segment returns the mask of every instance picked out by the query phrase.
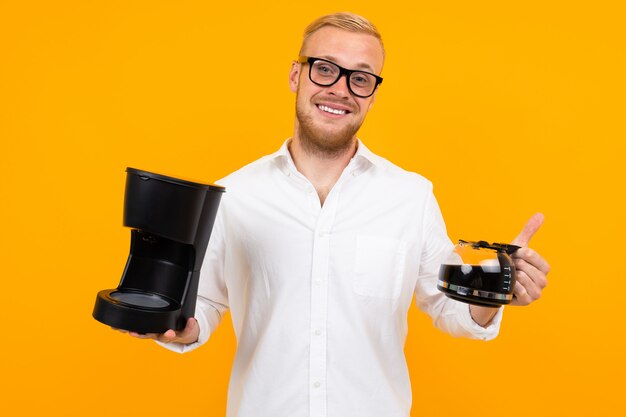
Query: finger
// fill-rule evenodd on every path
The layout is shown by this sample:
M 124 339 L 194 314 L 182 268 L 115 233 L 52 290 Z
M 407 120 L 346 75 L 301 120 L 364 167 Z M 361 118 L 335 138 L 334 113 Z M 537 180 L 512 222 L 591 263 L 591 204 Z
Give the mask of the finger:
M 532 237 L 536 233 L 543 223 L 544 217 L 542 213 L 537 213 L 531 217 L 517 237 L 512 241 L 512 244 L 523 247 L 527 247 Z
M 534 266 L 522 259 L 515 259 L 514 262 L 516 273 L 524 272 L 532 281 L 535 285 L 541 289 L 545 288 L 547 285 L 547 279 L 545 274 Z
M 522 248 L 514 252 L 512 256 L 514 260 L 518 259 L 522 259 L 536 268 L 546 275 L 550 272 L 550 266 L 546 260 L 535 251 L 529 248 Z
M 185 328 L 177 333 L 174 329 L 170 329 L 161 334 L 157 333 L 148 333 L 144 334 L 131 331 L 128 332 L 130 336 L 140 339 L 153 339 L 165 343 L 177 342 L 186 344 L 195 342 L 198 338 L 199 332 L 197 321 L 192 317 L 187 320 Z
M 191 316 L 187 321 L 185 327 L 182 331 L 177 334 L 177 338 L 184 343 L 192 343 L 197 341 L 198 336 L 199 332 L 197 320 Z
M 184 329 L 177 332 L 171 329 L 158 336 L 158 340 L 164 343 L 169 343 L 174 342 L 187 344 L 197 341 L 198 335 L 198 330 L 196 329 L 197 321 L 193 318 L 189 318 Z
M 165 332 L 157 337 L 157 340 L 162 342 L 164 343 L 168 343 L 177 341 L 177 336 L 176 332 L 172 329 L 170 329 Z
M 130 331 L 129 334 L 130 336 L 141 339 L 157 339 L 159 335 L 160 334 L 154 333 L 146 333 L 146 334 Z
M 526 272 L 522 271 L 518 271 L 516 274 L 516 286 L 518 285 L 522 286 L 528 297 L 527 301 L 532 302 L 540 298 L 541 296 L 542 290 L 532 279 Z
M 522 306 L 530 304 L 532 300 L 525 287 L 523 283 L 524 279 L 519 276 L 514 286 L 513 291 L 514 298 L 512 302 L 513 305 L 518 305 Z

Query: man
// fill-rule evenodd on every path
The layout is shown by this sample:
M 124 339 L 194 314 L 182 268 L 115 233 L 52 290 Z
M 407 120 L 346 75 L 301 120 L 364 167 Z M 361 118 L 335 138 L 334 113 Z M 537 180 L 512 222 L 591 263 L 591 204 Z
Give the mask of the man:
M 316 20 L 306 29 L 299 59 L 293 62 L 288 80 L 296 96 L 296 117 L 293 137 L 275 153 L 250 164 L 220 181 L 227 189 L 220 208 L 202 270 L 195 318 L 190 318 L 184 331 L 132 336 L 155 339 L 174 351 L 185 352 L 206 342 L 226 310 L 230 308 L 238 345 L 230 382 L 228 417 L 349 417 L 405 417 L 410 415 L 411 397 L 410 382 L 403 350 L 407 329 L 407 313 L 412 301 L 433 318 L 435 326 L 453 335 L 489 340 L 498 334 L 502 309 L 471 306 L 448 299 L 435 288 L 439 267 L 453 250 L 429 181 L 416 174 L 405 171 L 369 151 L 356 135 L 375 99 L 384 60 L 383 44 L 375 26 L 360 16 L 340 12 Z M 514 304 L 527 304 L 541 296 L 549 266 L 536 252 L 524 247 L 514 256 L 518 274 Z M 524 246 L 543 222 L 541 214 L 532 218 L 514 243 Z

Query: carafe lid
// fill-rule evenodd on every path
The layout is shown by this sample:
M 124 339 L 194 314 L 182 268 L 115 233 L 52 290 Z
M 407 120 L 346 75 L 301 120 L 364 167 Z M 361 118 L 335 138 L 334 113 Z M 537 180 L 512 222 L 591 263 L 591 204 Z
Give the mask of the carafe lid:
M 486 241 L 471 241 L 459 240 L 459 244 L 464 245 L 469 245 L 476 249 L 489 249 L 494 250 L 498 252 L 504 252 L 510 255 L 522 247 L 515 245 L 511 244 L 495 243 L 490 243 Z

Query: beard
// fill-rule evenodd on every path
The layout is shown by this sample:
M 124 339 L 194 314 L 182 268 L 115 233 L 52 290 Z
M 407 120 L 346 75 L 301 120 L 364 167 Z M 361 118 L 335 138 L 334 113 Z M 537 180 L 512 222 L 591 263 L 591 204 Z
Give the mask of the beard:
M 339 130 L 331 130 L 315 124 L 312 116 L 304 111 L 298 100 L 296 100 L 296 115 L 299 127 L 298 131 L 299 139 L 303 149 L 306 153 L 320 157 L 332 159 L 339 157 L 347 151 L 353 148 L 356 138 L 356 134 L 362 123 L 357 122 L 346 125 Z

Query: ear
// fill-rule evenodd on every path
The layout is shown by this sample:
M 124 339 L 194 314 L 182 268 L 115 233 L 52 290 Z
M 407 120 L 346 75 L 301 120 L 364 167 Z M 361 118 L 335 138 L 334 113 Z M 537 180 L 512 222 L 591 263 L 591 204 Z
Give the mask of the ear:
M 289 80 L 290 90 L 295 93 L 297 90 L 298 85 L 299 81 L 300 72 L 301 68 L 301 64 L 293 60 L 289 76 Z

